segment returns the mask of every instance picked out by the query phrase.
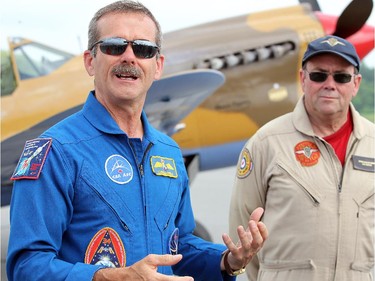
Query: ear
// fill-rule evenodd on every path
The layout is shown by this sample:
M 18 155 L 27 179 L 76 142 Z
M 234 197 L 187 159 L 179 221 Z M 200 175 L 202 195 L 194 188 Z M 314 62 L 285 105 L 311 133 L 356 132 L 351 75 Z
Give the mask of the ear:
M 159 58 L 156 59 L 156 71 L 154 77 L 155 80 L 159 80 L 161 77 L 163 72 L 164 64 L 164 59 L 165 59 L 164 55 L 160 54 Z
M 94 58 L 92 54 L 91 55 L 91 51 L 87 50 L 86 50 L 83 55 L 84 63 L 87 73 L 91 76 L 94 76 L 95 70 L 94 72 L 94 67 L 93 62 Z
M 301 84 L 302 89 L 304 89 L 305 83 L 305 77 L 306 79 L 305 71 L 301 68 L 299 71 L 300 82 Z
M 354 90 L 352 95 L 353 99 L 357 94 L 360 87 L 361 79 L 362 81 L 362 75 L 360 74 L 358 74 L 354 76 Z

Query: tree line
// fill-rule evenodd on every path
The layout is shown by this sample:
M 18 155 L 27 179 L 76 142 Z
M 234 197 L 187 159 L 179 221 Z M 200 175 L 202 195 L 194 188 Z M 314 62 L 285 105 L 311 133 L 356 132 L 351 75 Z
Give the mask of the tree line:
M 362 76 L 362 80 L 359 91 L 356 96 L 353 100 L 353 103 L 358 111 L 364 116 L 371 121 L 374 122 L 374 67 L 370 67 L 362 62 L 360 72 Z

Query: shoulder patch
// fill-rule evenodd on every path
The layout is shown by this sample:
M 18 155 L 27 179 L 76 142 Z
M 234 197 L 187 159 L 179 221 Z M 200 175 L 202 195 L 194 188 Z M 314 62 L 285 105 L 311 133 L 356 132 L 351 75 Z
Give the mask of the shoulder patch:
M 10 180 L 29 179 L 38 179 L 41 172 L 46 159 L 47 155 L 52 143 L 52 138 L 38 138 L 36 139 L 26 141 L 25 146 L 21 155 L 20 159 L 14 172 Z
M 246 178 L 251 172 L 253 168 L 253 164 L 249 150 L 246 148 L 244 148 L 241 153 L 240 161 L 239 162 L 237 168 L 237 177 L 240 178 Z

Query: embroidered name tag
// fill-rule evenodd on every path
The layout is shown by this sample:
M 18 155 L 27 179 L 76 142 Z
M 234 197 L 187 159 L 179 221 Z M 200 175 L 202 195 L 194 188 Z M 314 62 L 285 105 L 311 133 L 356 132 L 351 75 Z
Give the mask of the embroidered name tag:
M 354 169 L 363 171 L 372 172 L 374 173 L 375 171 L 375 159 L 373 158 L 364 157 L 353 155 L 352 157 Z
M 27 179 L 38 179 L 46 158 L 48 152 L 50 148 L 52 142 L 52 138 L 42 138 L 36 139 L 26 141 L 24 148 L 17 166 L 10 180 Z
M 177 178 L 177 171 L 174 159 L 162 157 L 160 156 L 152 156 L 151 159 L 150 158 L 152 170 L 155 175 L 169 177 L 173 178 Z

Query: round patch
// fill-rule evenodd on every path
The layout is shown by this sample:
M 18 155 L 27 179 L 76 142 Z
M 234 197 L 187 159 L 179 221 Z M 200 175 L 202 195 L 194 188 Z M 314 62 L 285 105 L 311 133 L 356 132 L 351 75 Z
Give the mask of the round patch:
M 107 267 L 126 267 L 126 255 L 124 247 L 122 242 L 117 232 L 111 228 L 107 227 L 98 231 L 94 236 L 90 242 L 86 250 L 84 262 L 87 264 L 100 265 Z
M 131 181 L 133 177 L 133 170 L 130 164 L 127 159 L 120 155 L 112 155 L 106 160 L 105 165 L 105 169 L 106 173 L 111 180 L 116 183 L 121 184 L 125 184 Z
M 318 161 L 320 157 L 320 152 L 316 144 L 310 141 L 302 141 L 296 145 L 294 149 L 296 158 L 301 164 L 303 166 L 312 166 L 318 163 Z
M 238 165 L 237 170 L 237 174 L 238 178 L 246 178 L 251 172 L 253 168 L 253 163 L 250 154 L 249 150 L 246 148 L 245 147 L 242 151 L 239 164 Z

